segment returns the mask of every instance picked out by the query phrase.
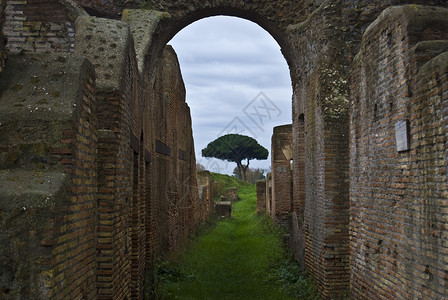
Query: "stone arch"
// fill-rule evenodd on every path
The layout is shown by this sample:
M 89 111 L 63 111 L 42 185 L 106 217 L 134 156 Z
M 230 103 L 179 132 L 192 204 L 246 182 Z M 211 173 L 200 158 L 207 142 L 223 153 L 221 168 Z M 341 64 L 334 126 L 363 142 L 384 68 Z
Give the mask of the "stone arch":
M 269 17 L 264 16 L 258 12 L 250 11 L 235 7 L 217 7 L 215 8 L 206 8 L 190 12 L 184 15 L 180 14 L 179 16 L 164 12 L 149 10 L 125 10 L 123 13 L 123 21 L 129 24 L 132 32 L 136 40 L 136 49 L 139 68 L 142 73 L 145 70 L 151 72 L 149 77 L 153 78 L 157 64 L 167 43 L 179 32 L 190 24 L 205 18 L 222 15 L 241 18 L 255 23 L 268 32 L 277 42 L 288 65 L 291 70 L 295 69 L 294 64 L 295 60 L 291 42 L 285 33 L 284 28 L 280 28 L 276 23 L 269 20 Z

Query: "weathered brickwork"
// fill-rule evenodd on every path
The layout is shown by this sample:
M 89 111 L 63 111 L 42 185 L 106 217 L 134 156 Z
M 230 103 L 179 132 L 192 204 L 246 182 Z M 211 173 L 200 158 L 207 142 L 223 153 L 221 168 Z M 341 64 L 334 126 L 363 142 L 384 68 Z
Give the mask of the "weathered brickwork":
M 446 264 L 448 257 L 448 248 L 443 242 L 447 236 L 447 161 L 447 129 L 446 125 L 448 68 L 448 9 L 415 6 L 389 8 L 369 27 L 364 36 L 361 51 L 356 59 L 352 82 L 351 139 L 351 243 L 352 294 L 354 298 L 371 299 L 442 299 L 446 296 L 448 284 Z M 408 147 L 400 149 L 398 141 L 407 140 Z M 395 128 L 399 122 L 404 122 L 402 128 Z
M 292 248 L 296 259 L 303 268 L 304 266 L 304 256 L 305 246 L 304 237 L 305 205 L 306 197 L 305 190 L 306 192 L 305 167 L 305 128 L 304 115 L 303 113 L 298 116 L 294 115 L 292 119 L 296 119 L 292 126 L 293 156 L 293 185 L 292 202 L 293 218 L 291 225 Z
M 35 1 L 29 0 L 20 1 L 8 0 L 4 0 L 5 4 L 3 34 L 7 41 L 6 48 L 11 52 L 73 52 L 74 40 L 74 19 L 63 5 L 56 0 Z
M 214 193 L 213 186 L 214 188 L 213 179 L 209 171 L 198 171 L 197 176 L 197 184 L 199 191 L 199 207 L 195 208 L 200 216 L 207 216 L 213 211 L 214 199 Z
M 5 11 L 5 1 L 3 0 L 1 1 L 0 2 L 0 69 L 1 67 L 0 72 L 4 70 L 5 64 L 6 55 L 5 46 L 5 41 L 3 37 L 3 31 L 5 19 L 4 15 Z
M 288 228 L 289 226 L 289 216 L 292 211 L 292 170 L 291 166 L 292 152 L 292 130 L 291 125 L 275 126 L 273 132 L 271 146 L 271 155 L 272 195 L 271 214 L 276 224 Z
M 256 183 L 257 203 L 257 214 L 266 213 L 266 180 L 258 180 Z
M 272 208 L 271 210 L 272 204 L 272 173 L 270 172 L 266 174 L 266 211 L 268 215 L 272 216 Z
M 99 182 L 98 201 L 98 232 L 97 255 L 98 267 L 96 271 L 98 280 L 98 298 L 108 298 L 140 291 L 142 282 L 135 279 L 141 273 L 141 269 L 138 258 L 138 240 L 136 245 L 134 214 L 138 203 L 139 191 L 135 186 L 136 177 L 135 173 L 133 152 L 129 144 L 131 138 L 130 129 L 130 106 L 134 95 L 130 93 L 135 76 L 132 72 L 132 43 L 128 28 L 119 21 L 99 19 L 92 17 L 82 17 L 77 19 L 76 28 L 75 52 L 86 56 L 96 68 L 97 77 L 98 127 L 99 133 L 98 164 L 98 178 Z M 139 151 L 138 145 L 134 146 L 134 151 Z M 103 63 L 108 60 L 108 64 Z

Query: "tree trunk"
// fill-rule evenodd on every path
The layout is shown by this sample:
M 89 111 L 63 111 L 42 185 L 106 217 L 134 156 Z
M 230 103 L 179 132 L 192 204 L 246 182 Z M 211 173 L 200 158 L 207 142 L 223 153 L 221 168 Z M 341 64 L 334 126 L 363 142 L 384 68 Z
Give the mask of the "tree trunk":
M 248 164 L 244 165 L 240 163 L 241 164 L 241 168 L 242 172 L 241 173 L 243 180 L 243 181 L 247 181 L 246 178 L 246 172 L 249 166 L 249 159 L 247 159 L 247 163 Z
M 241 180 L 246 181 L 246 173 L 244 167 L 244 166 L 241 162 L 240 160 L 238 163 L 237 161 L 237 167 L 240 177 Z

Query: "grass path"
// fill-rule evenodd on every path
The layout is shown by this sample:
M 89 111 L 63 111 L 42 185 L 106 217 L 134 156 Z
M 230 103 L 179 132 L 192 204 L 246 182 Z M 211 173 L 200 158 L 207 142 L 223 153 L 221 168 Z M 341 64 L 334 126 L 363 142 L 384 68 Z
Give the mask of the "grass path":
M 282 245 L 280 232 L 274 229 L 267 219 L 256 215 L 256 203 L 255 188 L 253 185 L 240 188 L 239 193 L 242 200 L 233 205 L 233 218 L 221 221 L 209 232 L 199 238 L 186 252 L 179 255 L 169 263 L 162 264 L 159 270 L 161 276 L 158 291 L 160 299 L 232 299 L 297 299 L 297 294 L 288 296 L 287 289 L 291 290 L 291 284 L 286 281 L 292 281 L 292 289 L 296 289 L 297 283 L 297 278 L 288 278 L 290 271 L 281 266 L 286 261 L 287 265 L 291 265 Z

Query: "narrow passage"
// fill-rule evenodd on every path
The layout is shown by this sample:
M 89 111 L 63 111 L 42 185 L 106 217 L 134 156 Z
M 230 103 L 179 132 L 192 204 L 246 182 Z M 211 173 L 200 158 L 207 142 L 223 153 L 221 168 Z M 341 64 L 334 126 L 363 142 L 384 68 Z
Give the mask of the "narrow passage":
M 256 196 L 254 184 L 239 188 L 240 201 L 234 203 L 232 219 L 219 221 L 213 229 L 201 236 L 186 252 L 181 254 L 170 263 L 163 263 L 159 270 L 160 277 L 158 289 L 159 299 L 166 299 L 260 299 L 316 299 L 315 297 L 309 297 L 297 294 L 297 285 L 306 279 L 300 277 L 298 268 L 290 260 L 282 244 L 281 234 L 266 217 L 256 215 Z

